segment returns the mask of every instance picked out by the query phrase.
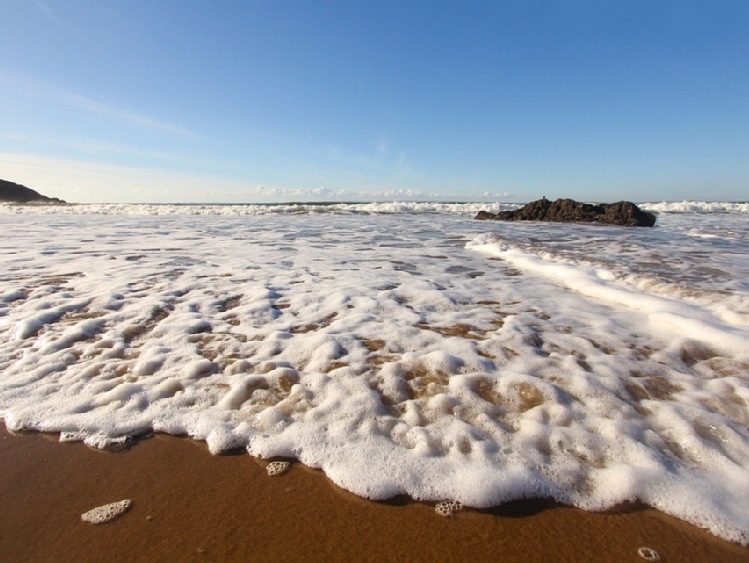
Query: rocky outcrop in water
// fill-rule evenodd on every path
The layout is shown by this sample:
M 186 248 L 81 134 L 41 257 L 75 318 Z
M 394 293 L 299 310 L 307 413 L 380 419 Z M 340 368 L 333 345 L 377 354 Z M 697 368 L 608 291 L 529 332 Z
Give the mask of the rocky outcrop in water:
M 481 220 L 532 221 L 587 223 L 596 223 L 623 226 L 640 226 L 651 227 L 655 224 L 656 218 L 654 214 L 641 210 L 635 203 L 624 201 L 611 204 L 591 204 L 583 203 L 570 199 L 558 199 L 552 202 L 544 197 L 528 204 L 519 209 L 510 211 L 501 211 L 496 214 L 484 211 L 479 212 L 475 219 Z
M 49 203 L 64 204 L 66 202 L 58 198 L 51 198 L 38 193 L 34 190 L 17 183 L 4 180 L 0 180 L 0 202 L 25 203 Z

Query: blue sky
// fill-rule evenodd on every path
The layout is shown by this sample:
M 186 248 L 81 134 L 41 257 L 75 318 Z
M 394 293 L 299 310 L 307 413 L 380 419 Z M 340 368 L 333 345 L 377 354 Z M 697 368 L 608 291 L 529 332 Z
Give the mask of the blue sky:
M 541 197 L 571 197 L 591 201 L 689 199 L 748 200 L 749 184 L 749 1 L 589 0 L 462 2 L 423 1 L 323 2 L 156 0 L 0 0 L 0 178 L 23 183 L 48 195 L 79 202 L 247 202 L 319 199 L 422 199 L 528 201 Z

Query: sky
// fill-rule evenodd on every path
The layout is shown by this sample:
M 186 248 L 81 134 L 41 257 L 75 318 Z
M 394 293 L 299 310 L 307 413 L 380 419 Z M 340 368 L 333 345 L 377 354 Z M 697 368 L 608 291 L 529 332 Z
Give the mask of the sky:
M 749 0 L 511 0 L 447 2 L 439 0 L 316 1 L 92 0 L 0 0 L 0 177 L 71 202 L 218 202 L 239 203 L 318 200 L 427 200 L 525 202 L 540 198 L 570 197 L 584 201 L 749 200 Z

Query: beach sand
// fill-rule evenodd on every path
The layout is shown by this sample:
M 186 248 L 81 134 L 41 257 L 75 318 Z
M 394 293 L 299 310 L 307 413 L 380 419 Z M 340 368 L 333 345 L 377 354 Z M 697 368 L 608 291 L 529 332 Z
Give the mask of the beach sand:
M 432 506 L 398 498 L 386 503 L 363 500 L 334 486 L 323 474 L 297 463 L 284 475 L 268 477 L 264 463 L 246 454 L 211 456 L 204 444 L 187 439 L 158 435 L 140 441 L 121 452 L 95 451 L 79 443 L 58 443 L 56 435 L 11 435 L 0 425 L 0 561 L 503 561 L 647 561 L 637 554 L 642 545 L 657 550 L 661 561 L 749 561 L 749 549 L 720 540 L 699 529 L 647 507 L 629 506 L 597 515 L 545 501 L 515 502 L 490 511 L 463 510 L 450 517 L 438 516 Z M 80 515 L 93 507 L 127 498 L 134 501 L 129 511 L 109 523 L 94 525 L 81 521 Z

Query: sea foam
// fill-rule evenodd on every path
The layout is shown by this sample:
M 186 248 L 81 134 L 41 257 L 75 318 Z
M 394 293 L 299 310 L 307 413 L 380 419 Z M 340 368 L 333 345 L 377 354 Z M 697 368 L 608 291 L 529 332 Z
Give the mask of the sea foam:
M 0 413 L 10 430 L 37 429 L 102 448 L 154 430 L 204 440 L 213 453 L 239 447 L 262 459 L 292 458 L 322 470 L 337 484 L 365 498 L 382 499 L 401 494 L 450 506 L 487 507 L 518 498 L 548 497 L 588 510 L 601 510 L 625 501 L 641 501 L 733 541 L 749 543 L 749 321 L 747 219 L 740 213 L 660 213 L 657 228 L 642 230 L 595 226 L 474 222 L 465 208 L 376 212 L 277 213 L 235 216 L 228 209 L 208 215 L 160 213 L 122 206 L 101 216 L 69 209 L 0 214 L 6 238 L 0 244 Z

